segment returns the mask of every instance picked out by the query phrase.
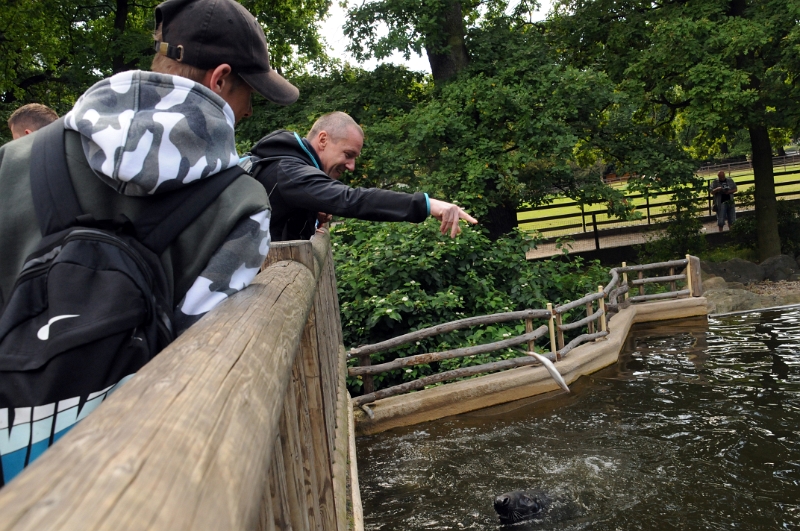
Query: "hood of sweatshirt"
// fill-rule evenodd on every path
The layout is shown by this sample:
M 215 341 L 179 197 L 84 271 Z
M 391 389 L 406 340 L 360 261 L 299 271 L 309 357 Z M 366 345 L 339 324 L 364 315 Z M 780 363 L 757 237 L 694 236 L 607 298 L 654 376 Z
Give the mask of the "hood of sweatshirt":
M 182 77 L 143 71 L 127 71 L 99 82 L 85 92 L 65 118 L 65 127 L 80 133 L 85 155 L 90 166 L 101 179 L 119 193 L 130 196 L 143 196 L 170 191 L 200 179 L 206 178 L 237 164 L 239 159 L 235 145 L 234 128 L 235 118 L 231 107 L 220 97 L 204 86 Z
M 297 158 L 302 160 L 306 164 L 321 169 L 321 165 L 318 156 L 307 140 L 301 137 L 296 133 L 285 130 L 277 130 L 263 137 L 252 149 L 255 164 L 285 158 Z

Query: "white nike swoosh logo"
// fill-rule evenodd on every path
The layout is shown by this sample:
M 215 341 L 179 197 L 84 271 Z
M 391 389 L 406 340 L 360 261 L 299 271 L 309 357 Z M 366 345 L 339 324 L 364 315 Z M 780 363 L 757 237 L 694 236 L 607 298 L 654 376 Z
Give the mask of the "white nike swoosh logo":
M 50 319 L 47 324 L 42 327 L 38 330 L 37 335 L 38 339 L 45 341 L 49 339 L 50 326 L 54 323 L 58 321 L 63 319 L 79 317 L 79 315 L 60 315 Z

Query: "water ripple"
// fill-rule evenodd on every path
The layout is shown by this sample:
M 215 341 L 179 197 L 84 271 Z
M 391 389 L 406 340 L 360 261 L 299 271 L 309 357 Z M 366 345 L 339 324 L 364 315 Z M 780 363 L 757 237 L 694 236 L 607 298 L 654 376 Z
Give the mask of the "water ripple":
M 542 489 L 552 498 L 552 506 L 543 518 L 511 529 L 627 530 L 632 529 L 791 529 L 800 527 L 800 326 L 800 311 L 772 311 L 709 319 L 708 326 L 643 328 L 633 330 L 629 349 L 616 365 L 572 384 L 573 393 L 512 410 L 483 411 L 358 439 L 359 471 L 367 528 L 371 530 L 498 529 L 491 503 L 494 495 L 516 489 Z

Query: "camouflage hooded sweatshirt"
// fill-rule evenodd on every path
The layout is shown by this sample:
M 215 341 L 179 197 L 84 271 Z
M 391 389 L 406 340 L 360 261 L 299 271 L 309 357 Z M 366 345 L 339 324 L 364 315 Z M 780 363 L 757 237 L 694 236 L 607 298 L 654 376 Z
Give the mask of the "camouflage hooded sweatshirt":
M 234 134 L 234 112 L 225 101 L 206 87 L 182 77 L 144 71 L 128 71 L 99 82 L 82 95 L 65 118 L 65 127 L 80 133 L 85 158 L 97 177 L 120 194 L 128 196 L 144 196 L 165 193 L 208 178 L 238 163 Z M 270 243 L 270 209 L 266 201 L 262 210 L 239 221 L 213 254 L 205 267 L 175 308 L 176 329 L 181 332 L 220 302 L 250 284 L 267 254 Z

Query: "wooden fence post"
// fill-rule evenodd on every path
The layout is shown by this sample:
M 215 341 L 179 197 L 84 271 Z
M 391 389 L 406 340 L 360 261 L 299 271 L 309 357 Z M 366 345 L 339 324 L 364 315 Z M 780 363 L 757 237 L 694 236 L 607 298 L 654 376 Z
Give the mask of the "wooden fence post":
M 646 208 L 647 224 L 650 225 L 651 223 L 650 211 L 650 207 L 649 196 L 647 196 L 646 199 Z
M 583 232 L 586 233 L 586 226 L 585 209 L 583 204 L 580 205 L 582 224 Z
M 607 329 L 607 317 L 605 313 L 605 298 L 603 297 L 598 299 L 598 303 L 599 307 L 604 313 L 600 317 L 600 331 L 605 332 Z M 598 289 L 598 293 L 603 293 L 603 286 L 599 284 Z
M 551 350 L 557 357 L 556 338 L 555 334 L 554 317 L 553 308 L 552 303 L 547 303 L 547 309 L 549 313 L 550 311 L 549 324 L 548 322 L 550 336 Z
M 368 394 L 374 392 L 374 379 L 372 375 L 367 374 L 362 376 L 363 378 L 363 390 L 364 394 Z M 359 355 L 358 357 L 360 366 L 371 366 L 371 359 L 369 354 L 364 355 Z
M 528 318 L 529 319 L 525 319 L 526 334 L 533 332 L 533 324 L 532 319 Z M 528 341 L 528 351 L 534 351 L 535 341 L 531 340 L 532 341 Z
M 592 214 L 592 220 L 596 250 L 600 249 L 599 237 L 596 218 L 596 214 Z
M 593 312 L 593 305 L 591 301 L 590 301 L 586 303 L 586 313 L 587 317 L 591 316 Z M 592 321 L 588 323 L 587 328 L 587 332 L 590 334 L 594 333 L 595 329 L 594 321 Z
M 642 296 L 645 294 L 645 289 L 644 284 L 640 284 L 639 287 L 639 295 Z M 638 279 L 643 279 L 643 271 L 639 271 L 638 274 Z
M 564 337 L 563 330 L 560 329 L 560 327 L 563 323 L 563 319 L 561 313 L 556 313 L 555 318 L 556 331 L 557 341 L 557 347 L 560 351 L 564 346 Z
M 627 272 L 623 272 L 623 284 L 628 284 L 628 277 Z M 625 300 L 629 300 L 630 285 L 628 291 L 625 292 L 624 296 Z M 622 262 L 622 268 L 626 268 L 626 262 Z
M 677 285 L 676 281 L 672 280 L 674 281 L 670 281 L 670 291 L 677 291 Z M 669 276 L 673 276 L 675 275 L 675 271 L 674 267 L 670 267 L 669 270 Z
M 700 258 L 693 256 L 688 256 L 687 273 L 687 278 L 691 272 L 691 279 L 690 296 L 695 297 L 699 297 L 703 295 L 702 277 L 701 273 Z M 691 264 L 691 267 L 688 265 Z

